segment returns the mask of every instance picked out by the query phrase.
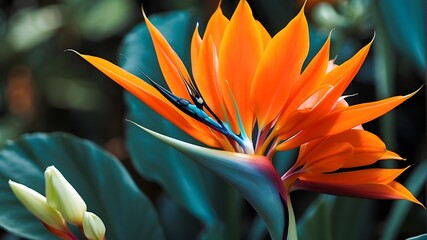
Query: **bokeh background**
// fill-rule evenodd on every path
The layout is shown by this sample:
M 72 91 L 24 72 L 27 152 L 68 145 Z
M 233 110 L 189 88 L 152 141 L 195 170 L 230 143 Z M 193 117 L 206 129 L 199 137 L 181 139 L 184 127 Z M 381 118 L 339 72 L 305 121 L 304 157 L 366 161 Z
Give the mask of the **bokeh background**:
M 99 56 L 114 62 L 118 62 L 121 41 L 126 34 L 142 20 L 140 8 L 141 2 L 147 15 L 174 10 L 192 8 L 199 13 L 200 23 L 204 23 L 219 4 L 215 1 L 177 0 L 148 0 L 143 2 L 135 0 L 1 0 L 0 5 L 0 145 L 25 133 L 63 131 L 94 141 L 115 155 L 134 173 L 129 161 L 124 139 L 124 120 L 126 112 L 122 89 L 74 54 L 63 50 L 74 49 L 82 53 Z M 399 0 L 307 0 L 306 12 L 310 25 L 311 47 L 309 59 L 319 48 L 333 28 L 332 56 L 336 56 L 336 62 L 341 64 L 375 36 L 374 45 L 364 65 L 346 93 L 358 95 L 348 99 L 351 104 L 377 100 L 395 95 L 408 94 L 425 85 L 426 78 L 426 0 L 403 1 Z M 418 93 L 391 113 L 364 126 L 368 130 L 381 136 L 389 148 L 408 159 L 404 166 L 417 165 L 426 160 L 426 87 L 424 86 Z M 266 1 L 248 0 L 256 18 L 260 20 L 272 35 L 282 28 L 297 13 L 303 2 L 295 0 L 272 0 Z M 403 238 L 426 232 L 426 214 L 418 208 L 411 209 L 399 236 Z M 381 201 L 374 207 L 376 223 L 372 228 L 373 239 L 377 238 L 386 224 L 391 202 Z M 135 179 L 144 192 L 155 202 L 162 190 L 155 183 L 149 182 L 134 174 Z M 302 194 L 295 197 L 301 204 L 296 208 L 297 220 L 314 196 Z M 221 4 L 226 16 L 230 16 L 238 0 L 223 0 Z M 14 237 L 0 230 L 0 239 L 15 239 Z M 418 197 L 425 204 L 425 188 Z M 402 182 L 412 173 L 411 169 L 401 177 Z M 248 216 L 254 213 L 248 208 Z

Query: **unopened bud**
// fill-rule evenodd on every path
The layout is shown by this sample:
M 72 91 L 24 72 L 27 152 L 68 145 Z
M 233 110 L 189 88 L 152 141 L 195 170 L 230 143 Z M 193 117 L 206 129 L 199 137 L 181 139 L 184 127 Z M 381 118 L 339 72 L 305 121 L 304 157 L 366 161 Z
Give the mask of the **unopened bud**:
M 60 212 L 48 205 L 46 198 L 42 195 L 30 188 L 29 188 L 22 184 L 17 183 L 9 179 L 9 185 L 16 196 L 23 205 L 35 216 L 45 224 L 51 227 L 64 232 L 68 232 L 68 229 L 64 220 Z
M 83 217 L 86 211 L 87 207 L 84 201 L 81 197 L 68 181 L 64 177 L 54 166 L 51 166 L 46 169 L 45 173 L 46 189 L 46 193 L 47 203 L 52 207 L 60 211 L 67 222 L 80 226 L 82 225 Z
M 83 224 L 83 228 L 85 236 L 90 240 L 103 240 L 105 236 L 106 229 L 105 226 L 102 221 L 98 216 L 93 213 L 89 212 L 84 213 Z

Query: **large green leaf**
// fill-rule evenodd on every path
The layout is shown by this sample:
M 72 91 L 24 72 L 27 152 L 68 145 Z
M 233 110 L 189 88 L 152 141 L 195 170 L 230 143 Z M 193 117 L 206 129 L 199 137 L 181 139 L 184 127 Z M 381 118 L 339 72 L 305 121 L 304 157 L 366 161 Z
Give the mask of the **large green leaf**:
M 381 0 L 379 3 L 379 7 L 390 37 L 393 41 L 396 47 L 414 63 L 420 70 L 425 71 L 426 67 L 426 58 L 425 51 L 426 53 L 425 36 L 425 1 L 421 0 L 404 1 L 398 0 Z
M 221 192 L 214 189 L 218 182 L 214 179 L 210 173 L 186 157 L 155 138 L 143 134 L 132 124 L 126 124 L 127 145 L 132 161 L 137 171 L 144 177 L 158 183 L 171 195 L 172 199 L 184 206 L 207 225 L 214 225 L 219 220 L 213 207 L 213 199 L 221 196 Z M 159 68 L 156 56 L 149 33 L 145 24 L 140 24 L 125 37 L 121 52 L 123 56 L 121 66 L 128 71 L 142 78 L 141 70 L 160 84 L 164 84 L 164 79 Z M 149 16 L 150 20 L 162 33 L 177 53 L 188 66 L 190 49 L 190 41 L 196 22 L 194 15 L 189 11 L 178 11 L 162 15 Z M 131 94 L 126 93 L 125 97 L 128 108 L 128 114 L 127 118 L 155 130 L 188 142 L 194 141 Z
M 285 218 L 288 213 L 287 209 L 284 205 L 285 201 L 288 197 L 285 192 L 279 175 L 269 159 L 264 156 L 244 154 L 224 151 L 202 147 L 175 139 L 150 130 L 139 125 L 139 127 L 158 139 L 168 144 L 198 163 L 215 173 L 239 191 L 244 198 L 251 204 L 264 221 L 273 240 L 283 239 L 284 231 L 286 229 Z
M 326 195 L 320 195 L 307 209 L 304 214 L 298 222 L 297 226 L 299 239 L 304 240 L 316 239 L 321 240 L 329 240 L 333 239 L 332 236 L 331 213 L 332 204 L 334 200 L 334 197 Z
M 0 226 L 16 235 L 31 239 L 52 239 L 39 221 L 26 210 L 13 194 L 7 183 L 8 179 L 24 184 L 44 195 L 44 171 L 49 165 L 54 165 L 76 189 L 86 202 L 89 210 L 97 214 L 103 220 L 107 230 L 106 235 L 107 239 L 165 239 L 159 223 L 157 214 L 148 198 L 140 192 L 128 173 L 115 157 L 88 141 L 63 133 L 55 133 L 51 134 L 36 134 L 26 135 L 15 141 L 8 142 L 4 149 L 0 151 Z
M 345 197 L 339 197 L 321 194 L 317 198 L 307 209 L 304 214 L 298 222 L 298 231 L 300 240 L 311 239 L 338 240 L 343 239 L 349 240 L 366 239 L 369 235 L 372 229 L 368 226 L 373 226 L 372 219 L 366 214 L 370 211 L 372 211 L 372 201 L 365 199 L 360 199 Z

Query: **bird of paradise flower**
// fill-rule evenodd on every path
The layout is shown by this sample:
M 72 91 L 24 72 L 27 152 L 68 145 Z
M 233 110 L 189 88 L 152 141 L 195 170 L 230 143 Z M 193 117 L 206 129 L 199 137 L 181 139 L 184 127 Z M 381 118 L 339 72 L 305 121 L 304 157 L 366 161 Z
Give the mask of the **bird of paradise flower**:
M 262 24 L 254 19 L 249 5 L 245 0 L 241 0 L 231 18 L 226 18 L 219 7 L 211 17 L 202 38 L 196 25 L 191 44 L 191 60 L 192 78 L 179 57 L 161 34 L 144 14 L 145 21 L 152 39 L 160 67 L 168 87 L 162 86 L 145 74 L 147 82 L 105 60 L 94 56 L 79 55 L 137 97 L 162 116 L 193 137 L 209 147 L 198 146 L 165 136 L 140 126 L 144 130 L 175 148 L 222 177 L 238 189 L 264 219 L 272 239 L 296 239 L 295 222 L 289 193 L 296 190 L 306 190 L 348 196 L 387 199 L 405 199 L 422 205 L 406 188 L 394 180 L 406 169 L 390 169 L 368 168 L 375 162 L 388 159 L 403 160 L 397 154 L 387 150 L 385 145 L 377 136 L 364 130 L 361 125 L 386 113 L 413 95 L 398 96 L 374 102 L 349 106 L 342 95 L 362 65 L 372 43 L 366 45 L 350 59 L 340 65 L 331 65 L 329 54 L 330 37 L 303 71 L 302 67 L 308 53 L 309 45 L 308 27 L 303 8 L 295 18 L 272 38 Z M 276 152 L 292 149 L 300 146 L 299 156 L 295 164 L 281 178 L 270 161 Z M 363 166 L 368 167 L 362 171 L 354 168 Z

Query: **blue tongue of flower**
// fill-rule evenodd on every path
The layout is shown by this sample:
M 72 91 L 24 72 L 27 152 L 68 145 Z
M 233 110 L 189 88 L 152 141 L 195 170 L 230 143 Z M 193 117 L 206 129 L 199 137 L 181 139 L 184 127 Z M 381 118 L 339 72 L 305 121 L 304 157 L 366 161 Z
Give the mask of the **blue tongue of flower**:
M 203 99 L 199 91 L 193 82 L 189 83 L 183 79 L 185 85 L 192 100 L 196 104 L 192 104 L 192 103 L 186 99 L 178 97 L 168 90 L 153 80 L 147 75 L 141 71 L 141 72 L 148 80 L 166 99 L 183 112 L 193 118 L 200 122 L 232 139 L 237 143 L 244 149 L 248 149 L 244 141 L 240 135 L 237 135 L 219 119 L 209 107 Z M 214 118 L 210 117 L 203 109 L 204 108 L 210 112 Z

